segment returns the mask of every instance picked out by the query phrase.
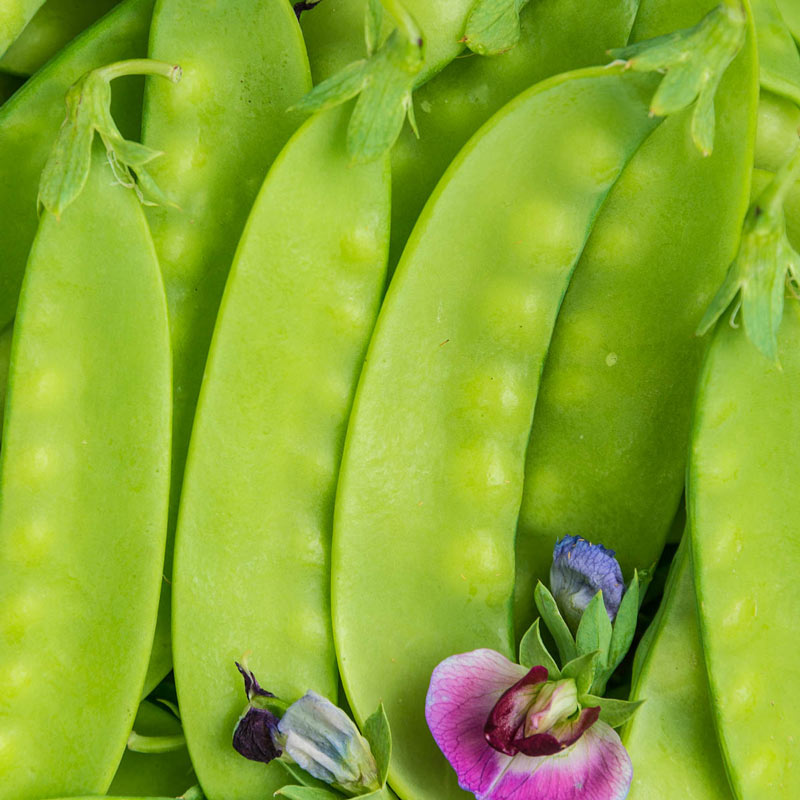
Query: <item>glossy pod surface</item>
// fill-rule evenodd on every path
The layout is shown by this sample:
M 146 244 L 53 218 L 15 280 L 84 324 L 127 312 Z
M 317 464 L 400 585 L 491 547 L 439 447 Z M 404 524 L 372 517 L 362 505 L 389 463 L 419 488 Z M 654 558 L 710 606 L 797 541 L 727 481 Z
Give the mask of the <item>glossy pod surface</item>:
M 121 756 L 138 706 L 154 628 L 163 560 L 169 473 L 170 391 L 169 345 L 163 286 L 144 216 L 134 193 L 117 185 L 99 148 L 84 192 L 57 220 L 44 214 L 32 251 L 15 328 L 0 475 L 0 686 L 0 771 L 2 800 L 31 800 L 63 794 L 101 793 L 108 787 Z
M 675 557 L 659 612 L 640 644 L 641 655 L 637 651 L 631 699 L 645 701 L 621 734 L 633 763 L 633 781 L 628 800 L 733 800 L 715 734 L 700 636 L 687 533 Z
M 482 646 L 512 652 L 510 605 L 514 581 L 514 532 L 521 493 L 525 450 L 540 372 L 558 307 L 597 210 L 625 164 L 655 123 L 646 114 L 647 83 L 601 68 L 573 74 L 540 85 L 505 107 L 461 152 L 432 197 L 414 231 L 386 297 L 368 353 L 348 431 L 336 503 L 332 567 L 334 633 L 343 683 L 356 717 L 363 722 L 382 699 L 392 727 L 393 753 L 388 780 L 402 798 L 443 798 L 459 796 L 454 775 L 431 739 L 424 718 L 425 696 L 433 667 L 448 655 Z M 580 166 L 570 158 L 579 141 L 585 156 Z
M 182 65 L 183 77 L 177 87 L 159 79 L 149 81 L 146 89 L 143 124 L 143 142 L 165 154 L 152 164 L 153 177 L 178 207 L 149 208 L 147 212 L 165 281 L 173 352 L 174 398 L 172 492 L 170 511 L 170 535 L 174 527 L 193 416 L 218 307 L 236 246 L 251 207 L 270 165 L 301 119 L 286 110 L 311 87 L 307 59 L 297 21 L 287 0 L 227 0 L 199 5 L 193 0 L 159 0 L 154 14 L 149 56 Z M 148 686 L 154 686 L 170 669 L 169 618 L 169 586 L 165 581 Z M 171 546 L 168 540 L 166 575 L 171 571 Z
M 0 430 L 2 427 L 5 404 L 11 347 L 13 332 L 13 325 L 9 325 L 0 335 Z
M 234 663 L 248 653 L 248 664 L 265 688 L 290 701 L 311 688 L 335 700 L 338 678 L 330 624 L 330 536 L 335 488 L 348 414 L 384 287 L 389 230 L 389 174 L 386 160 L 351 166 L 344 144 L 350 104 L 312 118 L 290 141 L 271 170 L 248 221 L 221 307 L 195 423 L 180 510 L 174 579 L 174 652 L 177 687 L 189 749 L 208 798 L 260 798 L 288 782 L 282 766 L 248 762 L 231 748 L 231 734 L 244 704 L 243 685 Z
M 775 171 L 790 158 L 798 142 L 798 132 L 800 128 L 800 108 L 790 100 L 762 89 L 759 99 L 757 135 L 754 162 L 755 168 Z
M 517 632 L 523 633 L 536 615 L 532 596 L 537 578 L 546 580 L 555 540 L 577 534 L 616 550 L 626 578 L 636 568 L 650 567 L 660 554 L 682 493 L 693 396 L 706 343 L 694 333 L 736 250 L 747 202 L 755 130 L 757 79 L 753 30 L 743 49 L 725 73 L 716 96 L 716 133 L 713 154 L 704 158 L 692 143 L 689 131 L 691 108 L 666 119 L 638 152 L 610 194 L 577 267 L 559 315 L 545 369 L 532 428 L 517 541 Z M 634 31 L 636 41 L 692 24 L 715 2 L 642 0 Z M 579 170 L 581 148 L 576 146 L 574 159 Z
M 116 4 L 117 0 L 47 0 L 38 11 L 20 36 L 0 60 L 0 70 L 22 75 L 29 75 L 36 71 L 74 37 L 108 11 Z
M 800 597 L 796 589 L 800 552 L 797 529 L 800 507 L 795 477 L 800 465 L 800 306 L 789 297 L 778 337 L 781 370 L 771 363 L 749 341 L 742 330 L 733 330 L 724 317 L 717 327 L 700 383 L 689 474 L 689 510 L 701 628 L 716 721 L 729 777 L 737 795 L 748 800 L 792 800 L 800 795 L 800 745 L 795 718 L 800 699 L 800 666 L 798 662 L 796 626 L 800 613 Z
M 750 0 L 757 32 L 760 82 L 763 88 L 790 99 L 795 103 L 800 103 L 800 55 L 791 34 L 775 4 L 775 0 Z
M 110 14 L 84 33 L 19 90 L 11 100 L 0 109 L 0 240 L 3 244 L 3 256 L 0 260 L 0 326 L 5 326 L 13 319 L 28 255 L 37 227 L 37 194 L 40 174 L 65 116 L 64 97 L 69 87 L 88 71 L 115 61 L 146 55 L 148 28 L 154 0 L 125 0 Z M 114 83 L 114 117 L 124 134 L 136 136 L 141 115 L 141 87 L 123 79 Z
M 0 10 L 0 57 L 4 54 L 9 47 L 20 34 L 45 0 L 4 0 Z

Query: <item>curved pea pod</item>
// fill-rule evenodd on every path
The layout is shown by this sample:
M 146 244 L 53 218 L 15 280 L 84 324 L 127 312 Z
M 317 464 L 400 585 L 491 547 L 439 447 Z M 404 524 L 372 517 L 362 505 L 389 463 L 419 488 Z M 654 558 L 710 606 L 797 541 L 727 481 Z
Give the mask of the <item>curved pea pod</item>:
M 545 81 L 503 108 L 463 149 L 441 181 L 417 223 L 384 302 L 366 360 L 350 422 L 336 500 L 332 565 L 333 625 L 343 684 L 356 718 L 362 722 L 381 699 L 392 727 L 393 748 L 388 780 L 401 798 L 444 798 L 459 796 L 455 777 L 427 730 L 424 714 L 426 692 L 433 668 L 448 655 L 484 646 L 509 654 L 514 650 L 510 612 L 514 580 L 514 534 L 522 488 L 524 458 L 541 369 L 561 299 L 600 206 L 628 160 L 656 124 L 645 112 L 650 81 L 623 75 L 616 69 L 590 69 Z M 580 141 L 584 156 L 578 164 L 572 157 Z
M 3 244 L 3 256 L 0 260 L 0 326 L 5 326 L 13 319 L 29 251 L 37 229 L 37 194 L 40 176 L 65 115 L 64 96 L 71 85 L 88 72 L 111 62 L 146 55 L 148 28 L 154 0 L 125 0 L 112 12 L 82 34 L 17 92 L 0 110 L 0 240 Z M 114 91 L 114 116 L 124 134 L 134 135 L 138 130 L 141 113 L 141 89 L 137 84 L 123 81 Z
M 79 33 L 93 23 L 116 4 L 117 0 L 48 0 L 39 9 L 22 33 L 0 59 L 0 70 L 20 75 L 30 75 L 37 70 Z
M 757 77 L 754 36 L 750 24 L 745 45 L 725 73 L 716 94 L 716 137 L 712 156 L 703 157 L 692 144 L 692 108 L 666 118 L 632 160 L 610 194 L 577 267 L 559 315 L 545 369 L 531 433 L 517 541 L 516 629 L 521 636 L 536 615 L 532 594 L 538 578 L 546 582 L 554 541 L 566 535 L 579 535 L 614 549 L 625 574 L 650 567 L 658 558 L 682 494 L 693 397 L 706 343 L 695 335 L 705 308 L 735 255 L 747 202 L 755 132 Z M 642 0 L 634 31 L 639 40 L 692 23 L 702 11 L 694 1 Z
M 756 145 L 754 156 L 754 166 L 758 169 L 776 171 L 790 157 L 797 146 L 800 133 L 800 108 L 791 101 L 786 98 L 762 89 L 759 99 Z
M 643 704 L 622 732 L 622 738 L 633 763 L 633 781 L 628 800 L 733 800 L 715 734 L 702 651 L 687 533 L 675 556 L 658 614 L 643 638 L 636 655 L 631 700 L 644 700 Z
M 9 367 L 11 347 L 13 332 L 13 325 L 9 325 L 0 335 L 0 432 L 2 429 L 7 389 L 7 382 Z
M 0 9 L 0 57 L 4 54 L 22 32 L 31 19 L 42 5 L 45 0 L 5 0 Z
M 335 488 L 347 420 L 357 380 L 384 288 L 389 230 L 389 174 L 386 160 L 351 166 L 344 146 L 349 105 L 315 116 L 296 133 L 272 167 L 252 211 L 236 255 L 216 327 L 193 432 L 178 525 L 173 593 L 175 675 L 184 728 L 201 784 L 211 800 L 262 797 L 288 783 L 281 764 L 265 765 L 244 760 L 232 747 L 231 736 L 246 701 L 235 662 L 244 655 L 266 689 L 289 701 L 312 689 L 332 699 L 337 695 L 337 670 L 330 623 L 330 536 Z
M 397 263 L 413 226 L 425 202 L 451 161 L 473 133 L 506 103 L 538 81 L 560 72 L 601 63 L 607 59 L 606 50 L 623 44 L 627 41 L 636 11 L 637 2 L 594 3 L 589 11 L 584 0 L 539 0 L 526 6 L 520 15 L 521 33 L 518 43 L 508 52 L 493 58 L 466 57 L 456 59 L 414 93 L 418 135 L 406 125 L 392 148 L 393 193 L 390 268 Z M 315 83 L 324 80 L 361 55 L 363 48 L 363 2 L 327 1 L 302 16 L 301 21 Z
M 797 625 L 800 608 L 796 584 L 800 553 L 797 537 L 798 499 L 794 476 L 800 465 L 800 415 L 796 401 L 800 390 L 800 307 L 789 299 L 778 334 L 779 368 L 754 347 L 742 329 L 733 329 L 724 318 L 716 329 L 699 386 L 689 470 L 689 509 L 695 577 L 701 629 L 714 715 L 729 778 L 737 797 L 789 799 L 800 795 L 800 774 L 795 767 L 800 756 L 795 716 L 800 698 L 800 669 L 796 655 Z
M 124 749 L 142 689 L 156 617 L 163 560 L 169 477 L 170 391 L 169 344 L 163 287 L 149 231 L 135 195 L 116 183 L 99 147 L 84 192 L 64 213 L 60 222 L 45 212 L 32 249 L 15 326 L 0 475 L 0 607 L 0 716 L 4 720 L 0 737 L 0 796 L 5 800 L 30 800 L 62 794 L 101 793 L 108 787 Z
M 791 34 L 775 4 L 775 0 L 750 0 L 756 28 L 759 59 L 760 81 L 763 88 L 787 98 L 800 105 L 800 55 Z
M 796 42 L 800 42 L 800 7 L 795 0 L 776 0 L 776 4 L 785 22 L 792 34 Z
M 286 0 L 227 0 L 199 7 L 194 0 L 160 0 L 154 13 L 150 44 L 150 57 L 181 64 L 183 75 L 180 85 L 166 92 L 153 80 L 146 85 L 142 143 L 164 154 L 152 163 L 151 175 L 175 205 L 146 209 L 163 272 L 168 302 L 173 354 L 174 395 L 172 488 L 165 577 L 171 572 L 173 534 L 192 422 L 216 315 L 234 252 L 253 202 L 273 160 L 302 118 L 286 111 L 309 88 L 310 80 L 304 46 L 295 15 Z M 156 685 L 171 668 L 169 584 L 165 580 L 147 688 Z
M 172 797 L 180 795 L 186 788 L 197 782 L 185 742 L 181 745 L 176 744 L 163 752 L 138 752 L 127 747 L 108 790 L 109 795 L 141 797 Z M 137 735 L 160 740 L 181 738 L 182 728 L 176 717 L 160 705 L 144 700 L 139 706 L 133 728 Z

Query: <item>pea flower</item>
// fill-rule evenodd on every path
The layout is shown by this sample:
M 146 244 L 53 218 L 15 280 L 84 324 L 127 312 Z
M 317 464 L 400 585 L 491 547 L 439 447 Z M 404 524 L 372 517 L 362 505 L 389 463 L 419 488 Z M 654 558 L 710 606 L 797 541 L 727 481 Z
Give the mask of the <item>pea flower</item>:
M 558 680 L 550 680 L 547 667 L 535 665 L 529 669 L 514 663 L 494 650 L 481 649 L 448 657 L 433 672 L 426 702 L 426 721 L 437 744 L 456 772 L 460 787 L 475 794 L 477 800 L 586 800 L 623 800 L 627 795 L 632 778 L 632 763 L 614 728 L 600 719 L 601 706 L 582 706 L 579 696 L 580 677 L 565 677 L 566 667 Z
M 362 795 L 381 790 L 382 782 L 378 767 L 369 743 L 347 714 L 327 699 L 313 691 L 309 691 L 293 704 L 286 704 L 261 687 L 253 674 L 237 663 L 237 667 L 244 678 L 248 706 L 238 723 L 233 736 L 233 747 L 247 759 L 268 763 L 275 759 L 298 766 L 314 777 L 351 796 Z
M 598 591 L 602 591 L 603 600 L 610 622 L 614 621 L 618 612 L 624 591 L 624 583 L 621 569 L 615 557 L 615 552 L 599 544 L 592 544 L 583 538 L 575 536 L 566 536 L 556 543 L 550 573 L 550 586 L 562 615 L 573 633 L 577 630 L 584 611 Z

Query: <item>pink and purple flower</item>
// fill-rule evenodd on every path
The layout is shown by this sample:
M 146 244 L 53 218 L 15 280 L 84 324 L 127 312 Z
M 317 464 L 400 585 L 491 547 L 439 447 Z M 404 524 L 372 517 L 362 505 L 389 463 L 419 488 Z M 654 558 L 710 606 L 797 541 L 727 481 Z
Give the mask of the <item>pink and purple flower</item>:
M 535 665 L 529 670 L 486 648 L 446 658 L 433 672 L 426 703 L 426 721 L 438 745 L 458 775 L 459 785 L 482 800 L 622 800 L 627 796 L 632 778 L 632 763 L 615 730 L 599 719 L 600 707 L 581 708 L 574 679 L 549 680 L 547 668 Z

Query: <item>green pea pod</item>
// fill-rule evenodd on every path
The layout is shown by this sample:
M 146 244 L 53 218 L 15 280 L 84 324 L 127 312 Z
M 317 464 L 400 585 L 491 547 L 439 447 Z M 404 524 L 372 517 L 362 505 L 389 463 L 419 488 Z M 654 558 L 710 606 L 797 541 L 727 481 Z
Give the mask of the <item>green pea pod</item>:
M 637 651 L 631 699 L 645 701 L 622 732 L 623 741 L 633 762 L 633 781 L 628 800 L 733 800 L 716 738 L 704 666 L 687 534 L 674 559 L 660 608 Z
M 45 0 L 4 0 L 0 10 L 0 57 L 4 54 L 21 33 Z
M 775 4 L 775 0 L 750 0 L 756 27 L 760 69 L 760 81 L 763 88 L 787 98 L 800 106 L 800 55 L 791 34 Z
M 163 285 L 146 222 L 134 194 L 115 183 L 101 147 L 97 148 L 87 187 L 59 221 L 45 212 L 31 252 L 14 333 L 0 476 L 0 606 L 0 666 L 2 734 L 0 798 L 22 800 L 106 790 L 122 755 L 142 689 L 155 623 L 163 561 L 168 494 L 171 397 L 169 343 Z
M 288 782 L 282 766 L 248 762 L 231 747 L 232 733 L 246 698 L 234 663 L 248 653 L 248 664 L 266 689 L 285 699 L 296 699 L 310 688 L 335 700 L 337 689 L 337 670 L 330 623 L 330 537 L 336 481 L 346 425 L 358 375 L 384 290 L 389 231 L 389 172 L 387 160 L 351 166 L 345 145 L 349 105 L 316 115 L 298 131 L 274 163 L 250 216 L 237 252 L 220 311 L 196 417 L 181 503 L 173 587 L 175 675 L 183 723 L 198 776 L 209 798 L 249 798 L 273 792 Z
M 159 0 L 154 14 L 150 43 L 150 57 L 181 64 L 184 73 L 180 85 L 165 93 L 155 80 L 146 87 L 143 123 L 143 144 L 164 154 L 147 167 L 174 204 L 146 209 L 166 285 L 172 343 L 174 392 L 171 507 L 165 575 L 170 576 L 172 555 L 171 545 L 192 421 L 216 314 L 235 249 L 251 207 L 270 164 L 299 123 L 300 117 L 286 111 L 310 86 L 306 54 L 296 19 L 286 0 L 225 0 L 200 6 L 193 0 Z M 164 580 L 159 621 L 146 688 L 154 687 L 170 669 L 170 584 Z
M 0 70 L 24 76 L 30 75 L 36 71 L 72 39 L 117 4 L 117 0 L 47 0 L 39 9 L 21 34 L 0 60 Z
M 159 753 L 138 752 L 127 747 L 108 790 L 109 795 L 141 797 L 176 797 L 196 781 L 185 743 L 181 746 L 177 745 L 168 751 Z M 179 739 L 183 729 L 177 718 L 163 707 L 148 701 L 143 701 L 139 706 L 133 728 L 137 735 L 146 737 L 154 742 L 166 738 Z
M 0 429 L 2 429 L 2 425 L 7 387 L 7 380 L 9 367 L 12 337 L 13 333 L 13 323 L 4 329 L 0 335 Z
M 537 0 L 526 7 L 520 15 L 521 35 L 514 48 L 497 58 L 466 57 L 457 59 L 414 93 L 419 137 L 408 127 L 403 129 L 392 150 L 393 193 L 390 268 L 397 263 L 413 226 L 425 202 L 451 161 L 473 133 L 497 111 L 519 93 L 542 79 L 568 70 L 601 63 L 607 59 L 606 50 L 627 42 L 638 3 L 634 0 L 613 3 L 597 2 L 587 9 L 585 0 Z M 363 49 L 363 3 L 326 0 L 321 6 L 301 15 L 301 21 L 315 83 L 328 78 L 349 62 L 359 57 Z
M 535 617 L 533 593 L 537 580 L 546 581 L 554 542 L 565 535 L 579 535 L 614 549 L 626 575 L 651 566 L 659 557 L 682 493 L 693 396 L 706 343 L 694 334 L 706 307 L 736 252 L 747 201 L 755 129 L 757 78 L 754 35 L 750 24 L 746 44 L 726 72 L 716 93 L 717 126 L 713 154 L 704 158 L 692 145 L 692 108 L 668 117 L 633 159 L 610 194 L 575 271 L 559 315 L 543 377 L 531 434 L 517 541 L 516 623 L 520 637 Z M 644 38 L 690 24 L 704 9 L 694 0 L 642 0 L 635 28 L 636 38 Z
M 791 101 L 783 97 L 762 89 L 759 98 L 757 131 L 754 164 L 757 169 L 776 171 L 786 162 L 797 146 L 800 133 L 800 108 Z
M 0 240 L 3 244 L 3 256 L 0 260 L 0 326 L 7 326 L 14 316 L 27 258 L 37 227 L 37 195 L 40 176 L 65 115 L 64 97 L 68 89 L 86 73 L 111 62 L 146 55 L 148 28 L 154 0 L 125 0 L 112 12 L 82 34 L 17 92 L 0 110 Z M 114 116 L 121 130 L 131 137 L 138 134 L 141 111 L 141 87 L 134 82 L 121 82 L 114 92 Z
M 702 640 L 711 691 L 712 707 L 728 775 L 737 797 L 794 798 L 800 793 L 800 779 L 791 765 L 799 757 L 793 712 L 797 705 L 798 677 L 795 624 L 800 608 L 794 587 L 798 561 L 795 532 L 797 498 L 792 474 L 800 462 L 796 431 L 800 429 L 796 399 L 800 390 L 800 306 L 788 297 L 777 337 L 780 368 L 754 347 L 741 325 L 735 330 L 724 317 L 717 326 L 702 374 L 696 405 L 688 487 L 694 568 Z M 793 248 L 800 246 L 800 191 L 795 185 L 785 201 L 786 227 Z M 756 172 L 753 188 L 757 190 L 772 177 Z
M 522 488 L 525 452 L 541 370 L 560 302 L 598 210 L 623 168 L 657 122 L 646 114 L 652 80 L 622 74 L 620 68 L 595 68 L 544 81 L 506 106 L 466 145 L 442 179 L 417 223 L 386 297 L 370 347 L 350 422 L 337 493 L 332 561 L 333 624 L 343 684 L 356 718 L 362 721 L 381 699 L 392 726 L 393 752 L 388 781 L 401 797 L 448 799 L 459 795 L 455 776 L 432 741 L 423 716 L 431 670 L 448 655 L 486 646 L 511 655 L 514 649 L 510 612 L 514 581 L 514 534 Z
M 800 42 L 800 6 L 796 0 L 776 0 L 776 4 L 785 22 L 792 34 L 796 42 Z

